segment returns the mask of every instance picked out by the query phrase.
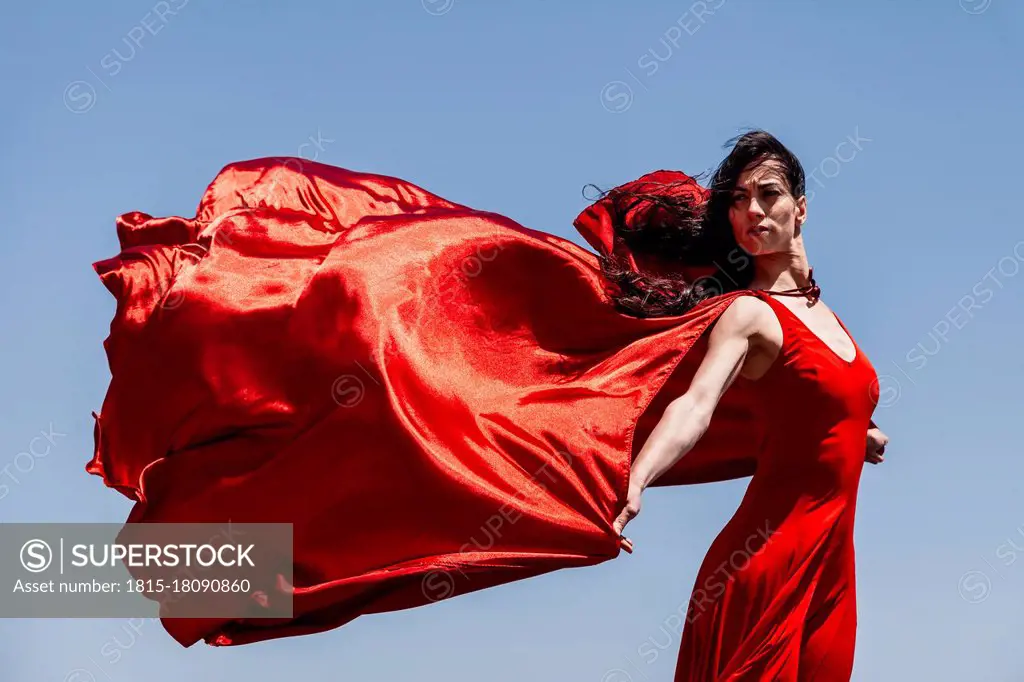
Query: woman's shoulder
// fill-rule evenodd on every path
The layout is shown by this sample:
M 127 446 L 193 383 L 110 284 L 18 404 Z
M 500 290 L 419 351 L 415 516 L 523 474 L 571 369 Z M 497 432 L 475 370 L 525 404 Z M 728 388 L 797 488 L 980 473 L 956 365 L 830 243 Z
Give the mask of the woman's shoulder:
M 716 334 L 736 335 L 748 338 L 752 336 L 762 336 L 779 327 L 778 317 L 772 307 L 759 292 L 752 290 L 741 290 L 734 293 L 732 300 L 727 303 L 725 308 L 715 322 Z
M 758 290 L 745 289 L 732 292 L 733 298 L 728 302 L 719 319 L 720 323 L 742 326 L 747 326 L 775 317 L 774 311 L 766 299 Z

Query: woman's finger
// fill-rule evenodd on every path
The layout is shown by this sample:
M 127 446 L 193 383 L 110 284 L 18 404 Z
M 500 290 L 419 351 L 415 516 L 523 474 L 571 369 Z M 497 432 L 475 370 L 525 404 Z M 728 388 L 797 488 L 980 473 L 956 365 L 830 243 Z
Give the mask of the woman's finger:
M 620 536 L 620 546 L 628 553 L 633 553 L 633 545 L 632 541 L 628 538 L 624 536 Z

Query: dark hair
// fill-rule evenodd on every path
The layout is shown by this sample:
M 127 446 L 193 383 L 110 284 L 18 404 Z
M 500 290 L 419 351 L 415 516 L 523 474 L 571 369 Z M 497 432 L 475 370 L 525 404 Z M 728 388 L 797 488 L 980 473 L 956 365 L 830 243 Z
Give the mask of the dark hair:
M 682 271 L 687 266 L 714 267 L 714 275 L 689 280 L 684 273 L 635 271 L 620 259 L 607 254 L 600 257 L 603 274 L 613 286 L 612 298 L 617 308 L 636 317 L 659 317 L 683 314 L 703 300 L 731 291 L 748 288 L 754 275 L 752 258 L 735 240 L 729 218 L 732 194 L 742 172 L 751 164 L 773 159 L 780 163 L 793 196 L 800 197 L 805 193 L 805 173 L 797 157 L 774 136 L 764 130 L 751 130 L 729 140 L 724 146 L 733 148 L 712 174 L 708 186 L 710 193 L 708 201 L 700 205 L 689 199 L 647 192 L 622 192 L 611 190 L 603 195 L 639 202 L 650 202 L 651 209 L 638 213 L 629 223 L 616 226 L 616 235 L 624 240 L 632 253 L 642 256 L 654 256 L 666 264 L 678 263 Z
M 617 214 L 631 218 L 615 222 L 615 238 L 623 243 L 636 260 L 654 257 L 664 266 L 656 273 L 642 267 L 638 271 L 623 257 L 613 254 L 599 254 L 603 276 L 611 285 L 611 298 L 619 309 L 637 317 L 657 317 L 679 315 L 714 293 L 708 293 L 703 283 L 689 281 L 682 272 L 673 272 L 672 266 L 696 265 L 705 260 L 702 247 L 705 239 L 705 202 L 696 201 L 688 194 L 675 195 L 672 190 L 681 183 L 644 183 L 651 191 L 613 189 L 601 193 L 600 198 L 609 198 L 615 203 Z

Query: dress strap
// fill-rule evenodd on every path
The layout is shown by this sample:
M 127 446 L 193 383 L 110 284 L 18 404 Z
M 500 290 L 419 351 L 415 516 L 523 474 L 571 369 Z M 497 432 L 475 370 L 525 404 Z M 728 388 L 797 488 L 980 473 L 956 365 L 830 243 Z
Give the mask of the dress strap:
M 781 326 L 785 329 L 793 324 L 790 317 L 793 313 L 785 306 L 773 298 L 772 294 L 764 290 L 757 289 L 752 291 L 759 298 L 767 303 L 775 312 Z M 783 308 L 784 310 L 780 312 L 777 308 Z M 789 338 L 789 334 L 785 334 L 786 338 Z

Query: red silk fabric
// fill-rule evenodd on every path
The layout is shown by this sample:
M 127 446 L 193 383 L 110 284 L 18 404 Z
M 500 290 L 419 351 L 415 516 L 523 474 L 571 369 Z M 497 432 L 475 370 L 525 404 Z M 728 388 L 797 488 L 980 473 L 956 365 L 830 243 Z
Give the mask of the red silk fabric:
M 164 626 L 178 642 L 230 645 L 328 630 L 365 613 L 402 609 L 567 567 L 595 564 L 616 557 L 620 548 L 611 524 L 624 502 L 631 461 L 671 399 L 683 394 L 706 346 L 708 328 L 740 292 L 717 296 L 679 318 L 639 319 L 617 312 L 608 301 L 595 255 L 566 240 L 521 226 L 505 217 L 452 203 L 405 181 L 294 159 L 261 159 L 229 165 L 210 184 L 194 218 L 154 218 L 136 211 L 117 219 L 120 254 L 93 266 L 118 303 L 106 345 L 112 379 L 96 423 L 96 451 L 86 469 L 135 501 L 129 522 L 286 522 L 294 524 L 294 583 L 280 588 L 295 599 L 292 619 L 163 619 Z M 694 483 L 751 475 L 762 433 L 742 391 L 728 392 L 707 435 L 658 485 Z
M 652 253 L 637 253 L 629 248 L 622 236 L 621 226 L 641 224 L 670 224 L 678 216 L 666 208 L 653 203 L 648 197 L 659 196 L 672 199 L 689 208 L 695 214 L 703 212 L 711 193 L 694 179 L 678 171 L 657 170 L 612 190 L 581 212 L 573 224 L 592 247 L 602 254 L 614 256 L 634 270 L 656 275 L 670 273 L 679 274 L 691 281 L 714 273 L 714 268 L 691 263 L 681 264 L 679 258 L 662 258 Z
M 856 499 L 865 459 L 868 427 L 878 399 L 878 378 L 873 366 L 837 316 L 836 320 L 850 338 L 857 352 L 851 360 L 844 359 L 812 332 L 795 313 L 770 293 L 757 294 L 773 309 L 781 325 L 782 342 L 778 357 L 756 382 L 737 381 L 757 396 L 757 421 L 771 425 L 758 451 L 757 470 L 732 518 L 717 536 L 702 563 L 688 607 L 675 676 L 676 682 L 806 681 L 843 682 L 851 679 L 857 623 L 854 534 Z

